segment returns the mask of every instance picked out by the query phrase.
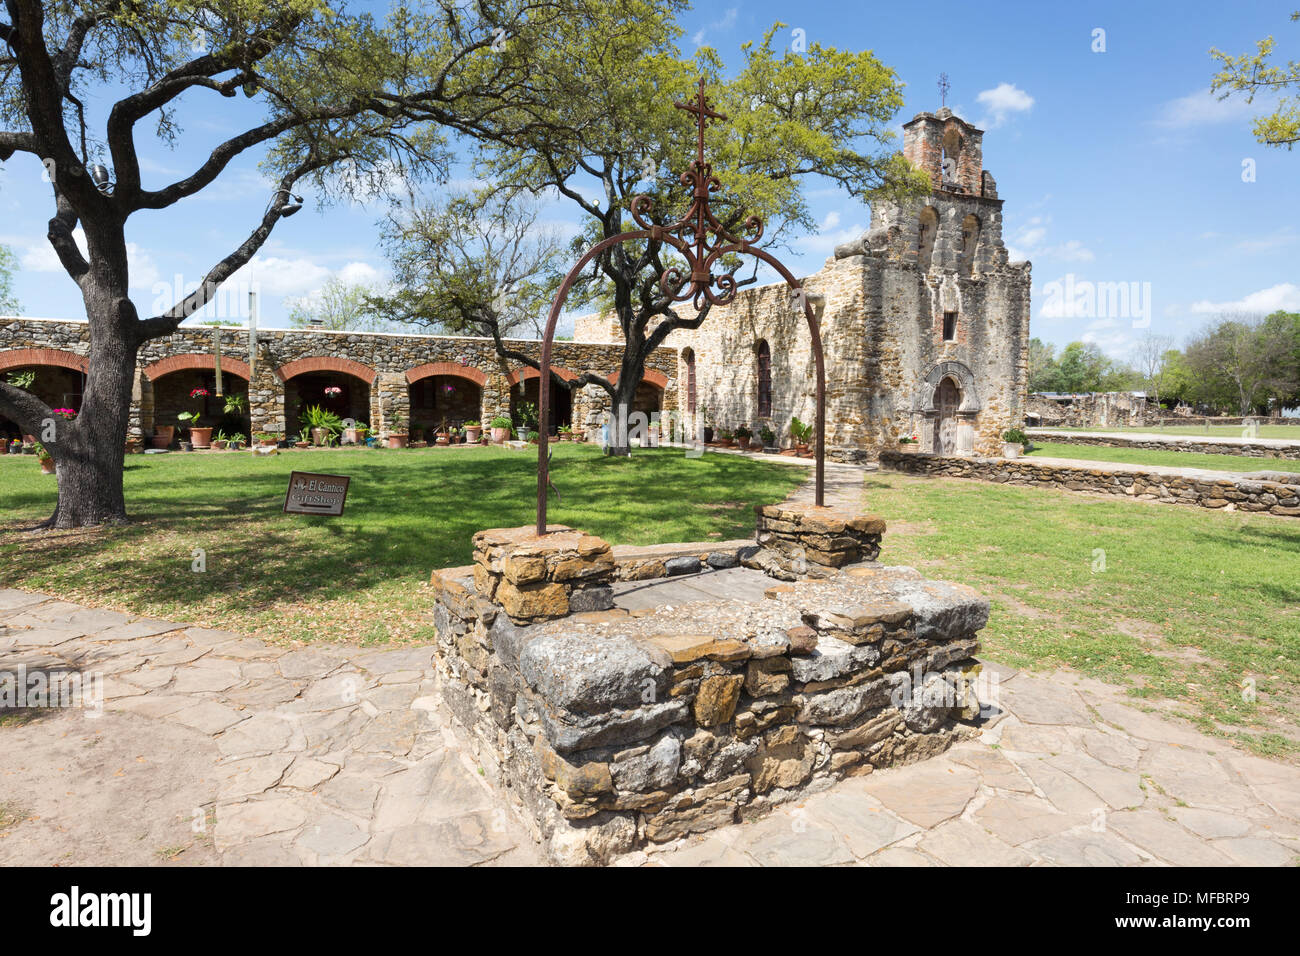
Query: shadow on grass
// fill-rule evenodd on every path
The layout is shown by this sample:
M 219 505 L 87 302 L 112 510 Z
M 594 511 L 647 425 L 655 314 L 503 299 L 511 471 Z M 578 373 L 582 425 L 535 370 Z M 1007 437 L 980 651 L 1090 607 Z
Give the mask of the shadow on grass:
M 337 598 L 378 588 L 415 590 L 434 568 L 469 563 L 472 533 L 487 527 L 530 525 L 535 519 L 535 455 L 470 449 L 462 451 L 322 452 L 256 462 L 249 456 L 206 455 L 135 465 L 127 476 L 127 496 L 135 520 L 123 527 L 22 535 L 11 526 L 0 533 L 0 549 L 10 582 L 24 586 L 93 590 L 127 603 L 229 605 L 244 611 Z M 607 458 L 589 449 L 556 449 L 552 475 L 562 499 L 551 498 L 549 524 L 569 524 L 618 544 L 747 537 L 753 534 L 753 505 L 780 500 L 806 477 L 778 466 L 717 454 L 694 460 L 667 450 L 642 451 L 630 459 Z M 283 515 L 281 511 L 290 470 L 342 473 L 352 478 L 344 517 Z M 15 511 L 52 509 L 52 493 L 19 489 Z

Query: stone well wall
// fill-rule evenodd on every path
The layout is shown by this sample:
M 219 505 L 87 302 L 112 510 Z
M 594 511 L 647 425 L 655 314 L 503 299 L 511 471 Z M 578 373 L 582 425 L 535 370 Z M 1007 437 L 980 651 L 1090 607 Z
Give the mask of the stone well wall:
M 1150 436 L 1100 435 L 1059 432 L 1043 429 L 1027 429 L 1025 434 L 1046 442 L 1106 447 L 1129 448 L 1287 460 L 1300 460 L 1300 435 L 1294 441 L 1263 439 L 1231 439 L 1218 437 L 1176 436 L 1154 438 Z
M 593 581 L 616 575 L 599 540 L 564 529 L 556 560 L 537 552 L 543 542 L 519 528 L 516 536 L 490 531 L 491 547 L 509 537 L 514 550 L 494 555 L 485 547 L 476 565 L 432 573 L 442 694 L 479 747 L 478 758 L 519 802 L 550 857 L 560 863 L 599 864 L 643 844 L 658 844 L 760 814 L 778 803 L 842 777 L 942 752 L 980 717 L 972 686 L 979 629 L 987 622 L 988 604 L 969 588 L 924 579 L 914 570 L 862 562 L 771 586 L 764 601 L 703 602 L 631 613 L 618 608 L 559 615 L 559 592 L 531 619 L 488 598 L 483 587 L 505 587 L 512 562 L 540 589 L 566 581 L 583 538 Z M 861 516 L 843 515 L 843 526 Z M 882 534 L 883 522 L 867 519 Z
M 921 454 L 903 454 L 890 452 L 881 456 L 881 465 L 903 472 L 981 480 L 1114 495 L 1222 510 L 1262 512 L 1284 517 L 1300 517 L 1300 477 L 1279 481 L 1245 477 L 1216 479 L 1146 470 L 1139 466 L 1105 465 L 1090 468 L 1065 466 L 1035 462 L 1031 459 L 955 458 Z

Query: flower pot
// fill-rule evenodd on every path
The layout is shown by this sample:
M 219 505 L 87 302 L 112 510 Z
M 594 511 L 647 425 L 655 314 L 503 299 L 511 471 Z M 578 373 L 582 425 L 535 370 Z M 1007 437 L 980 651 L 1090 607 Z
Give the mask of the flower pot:
M 211 427 L 191 427 L 190 432 L 190 442 L 195 449 L 205 449 L 211 447 L 211 437 L 214 429 Z
M 172 442 L 174 434 L 174 426 L 156 426 L 154 435 L 151 439 L 151 447 L 155 448 L 164 449 L 168 448 Z
M 1002 448 L 1002 453 L 1004 458 L 1013 459 L 1021 457 L 1024 450 L 1023 444 L 1011 442 L 1004 442 Z
M 804 443 L 795 443 L 795 451 L 798 456 L 806 456 L 809 452 L 809 445 Z
M 910 454 L 917 454 L 920 448 L 919 443 L 911 442 L 908 443 L 900 444 L 898 449 L 901 453 Z
M 435 440 L 435 445 L 445 446 L 450 444 L 450 437 L 445 433 L 437 433 Z
M 393 449 L 407 448 L 409 443 L 409 433 L 404 433 L 400 434 L 391 434 L 387 436 L 387 447 Z
M 356 444 L 360 442 L 360 437 L 359 430 L 355 428 L 345 428 L 343 432 L 343 443 L 350 444 Z
M 482 427 L 468 426 L 466 428 L 466 441 L 471 444 L 478 443 L 482 434 Z
M 181 451 L 189 452 L 193 451 L 193 442 L 188 440 L 184 440 L 179 443 Z
M 491 430 L 491 441 L 496 444 L 501 444 L 505 442 L 509 435 L 509 429 L 493 427 Z
M 705 425 L 703 429 L 703 439 L 706 444 L 714 442 L 714 429 L 710 426 Z
M 49 474 L 51 475 L 56 473 L 56 462 L 51 458 L 40 460 L 40 466 L 42 474 Z

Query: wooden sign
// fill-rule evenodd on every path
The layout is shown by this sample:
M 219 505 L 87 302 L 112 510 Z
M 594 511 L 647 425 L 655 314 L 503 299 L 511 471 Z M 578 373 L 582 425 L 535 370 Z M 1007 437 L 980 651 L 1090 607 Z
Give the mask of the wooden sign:
M 340 516 L 343 512 L 350 480 L 348 476 L 308 473 L 295 471 L 291 473 L 283 509 L 283 513 L 310 514 Z

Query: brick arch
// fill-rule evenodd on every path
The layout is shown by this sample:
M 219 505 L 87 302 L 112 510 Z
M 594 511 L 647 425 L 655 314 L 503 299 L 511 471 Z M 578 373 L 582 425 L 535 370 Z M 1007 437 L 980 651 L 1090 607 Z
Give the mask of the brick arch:
M 650 384 L 662 389 L 666 389 L 669 380 L 667 375 L 657 370 L 648 368 L 643 371 L 642 382 Z M 621 371 L 612 375 L 609 380 L 612 384 L 617 385 Z
M 457 363 L 443 361 L 423 364 L 404 373 L 409 385 L 426 378 L 436 376 L 451 376 L 469 380 L 481 387 L 487 382 L 487 374 L 475 367 L 461 365 Z
M 332 371 L 350 375 L 362 380 L 368 385 L 373 385 L 378 373 L 373 368 L 354 360 L 329 356 L 311 356 L 286 363 L 274 371 L 281 382 L 286 382 L 293 377 L 307 373 L 322 371 Z
M 520 382 L 539 377 L 539 371 L 530 367 L 512 370 L 507 376 L 507 382 L 512 387 Z M 552 366 L 551 371 L 565 381 L 572 381 L 579 377 L 577 373 L 562 367 Z
M 88 358 L 69 351 L 46 348 L 23 348 L 4 351 L 0 351 L 0 370 L 30 366 L 57 366 L 77 370 L 85 374 L 88 370 Z
M 155 362 L 143 369 L 144 376 L 152 382 L 165 375 L 177 371 L 197 369 L 215 371 L 216 359 L 211 353 L 186 353 L 166 357 Z M 230 357 L 222 356 L 222 374 L 229 373 L 248 381 L 250 377 L 250 369 L 246 362 Z

